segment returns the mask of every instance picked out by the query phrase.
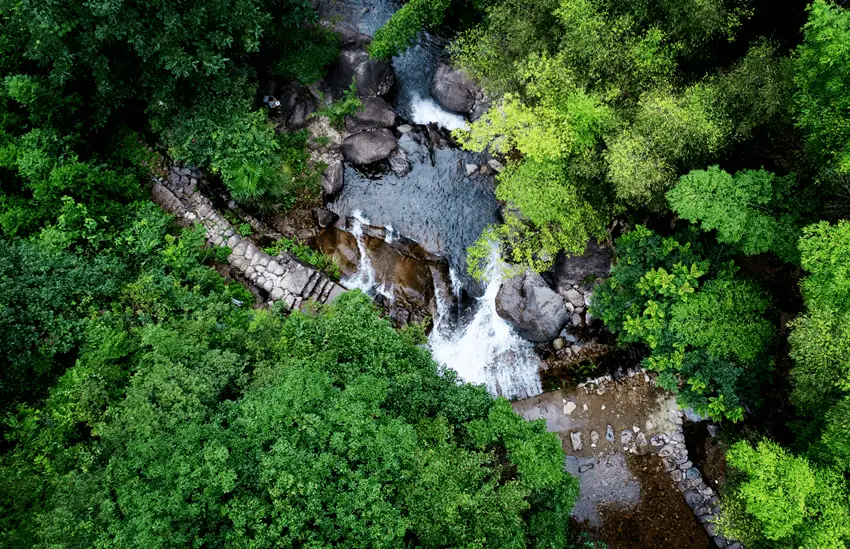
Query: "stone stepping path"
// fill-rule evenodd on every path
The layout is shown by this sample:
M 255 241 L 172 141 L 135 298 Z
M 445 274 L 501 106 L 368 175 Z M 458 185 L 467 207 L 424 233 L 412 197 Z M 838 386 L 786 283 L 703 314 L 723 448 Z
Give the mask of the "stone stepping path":
M 637 484 L 626 465 L 625 454 L 657 454 L 662 460 L 664 467 L 707 532 L 721 548 L 742 549 L 740 542 L 719 537 L 715 524 L 719 511 L 717 494 L 704 481 L 700 472 L 689 459 L 683 430 L 684 412 L 680 410 L 673 395 L 655 386 L 653 379 L 647 372 L 630 370 L 623 378 L 615 380 L 608 376 L 584 382 L 573 388 L 545 393 L 532 398 L 512 403 L 515 411 L 527 419 L 545 419 L 548 431 L 560 434 L 567 455 L 566 468 L 580 480 L 581 494 L 573 512 L 576 519 L 589 521 L 594 527 L 600 523 L 595 508 L 602 502 L 616 502 L 631 505 L 637 502 L 635 491 Z
M 316 269 L 302 262 L 289 252 L 282 252 L 273 258 L 250 240 L 239 235 L 236 230 L 214 207 L 212 202 L 198 190 L 198 184 L 204 175 L 199 170 L 174 166 L 170 170 L 166 179 L 155 178 L 151 194 L 152 200 L 177 218 L 183 225 L 200 224 L 206 229 L 208 245 L 228 248 L 232 250 L 227 262 L 241 275 L 257 288 L 261 288 L 269 295 L 269 304 L 282 300 L 287 310 L 300 309 L 311 302 L 328 303 L 345 292 L 344 288 Z

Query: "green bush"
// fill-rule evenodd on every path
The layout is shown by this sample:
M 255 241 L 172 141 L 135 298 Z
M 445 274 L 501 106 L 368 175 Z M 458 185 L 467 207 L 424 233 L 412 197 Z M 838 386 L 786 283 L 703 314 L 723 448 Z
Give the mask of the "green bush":
M 774 442 L 761 441 L 754 448 L 746 442 L 739 442 L 733 445 L 727 455 L 727 463 L 733 470 L 734 479 L 730 496 L 725 506 L 735 521 L 734 525 L 727 522 L 724 529 L 733 537 L 753 547 L 805 547 L 829 549 L 843 549 L 850 540 L 850 513 L 847 507 L 848 492 L 845 479 L 831 470 L 814 467 L 807 459 L 790 454 Z
M 388 22 L 375 32 L 374 40 L 369 46 L 370 55 L 374 58 L 383 58 L 397 55 L 403 52 L 414 43 L 423 29 L 436 27 L 441 24 L 446 13 L 451 4 L 451 0 L 410 0 L 394 13 Z
M 651 353 L 642 363 L 649 369 L 658 372 L 658 385 L 678 393 L 681 404 L 716 419 L 726 418 L 735 421 L 743 418 L 742 397 L 768 366 L 766 352 L 773 336 L 773 328 L 764 317 L 770 302 L 762 290 L 751 282 L 737 278 L 735 265 L 720 258 L 713 260 L 686 238 L 664 238 L 639 225 L 616 241 L 616 262 L 607 281 L 594 291 L 591 315 L 602 319 L 622 343 L 643 343 Z

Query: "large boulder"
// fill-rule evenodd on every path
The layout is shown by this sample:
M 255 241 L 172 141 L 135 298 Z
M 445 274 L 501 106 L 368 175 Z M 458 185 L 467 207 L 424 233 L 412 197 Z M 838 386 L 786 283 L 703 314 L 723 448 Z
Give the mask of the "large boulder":
M 353 115 L 345 117 L 345 126 L 349 133 L 353 133 L 366 130 L 381 128 L 388 128 L 394 126 L 396 115 L 385 100 L 379 97 L 374 97 L 363 100 L 363 108 Z
M 329 163 L 323 174 L 321 184 L 324 195 L 330 197 L 335 195 L 342 189 L 344 182 L 344 174 L 343 165 L 341 160 L 335 160 Z
M 560 295 L 548 287 L 540 275 L 527 270 L 525 273 L 515 276 L 503 283 L 496 296 L 496 310 L 498 315 L 504 319 L 524 338 L 534 342 L 544 342 L 554 340 L 570 320 L 570 316 Z
M 445 109 L 464 114 L 468 114 L 473 110 L 478 92 L 477 88 L 465 73 L 456 70 L 444 63 L 440 63 L 437 67 L 431 82 L 430 92 L 436 101 Z
M 372 131 L 363 131 L 348 136 L 342 143 L 340 151 L 345 159 L 355 165 L 366 165 L 386 158 L 397 148 L 397 141 L 392 132 L 386 129 L 379 129 Z
M 365 47 L 361 46 L 350 46 L 342 49 L 339 58 L 331 68 L 323 82 L 323 89 L 335 100 L 341 98 L 344 92 L 350 85 L 353 80 L 356 84 L 357 96 L 361 98 L 373 97 L 387 94 L 394 82 L 394 75 L 392 67 L 388 61 L 371 59 Z

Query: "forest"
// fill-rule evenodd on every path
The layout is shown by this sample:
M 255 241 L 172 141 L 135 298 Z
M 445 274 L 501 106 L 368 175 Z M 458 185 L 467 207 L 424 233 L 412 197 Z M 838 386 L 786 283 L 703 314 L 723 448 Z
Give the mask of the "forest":
M 12 548 L 188 547 L 601 549 L 609 546 L 570 517 L 582 488 L 564 464 L 570 447 L 541 420 L 529 421 L 514 410 L 512 402 L 432 357 L 435 309 L 399 322 L 391 299 L 346 285 L 339 259 L 313 240 L 287 235 L 266 248 L 271 257 L 291 256 L 351 290 L 326 303 L 285 304 L 227 269 L 233 244 L 212 245 L 203 224 L 181 222 L 150 198 L 173 164 L 201 169 L 217 194 L 209 200 L 262 219 L 328 205 L 328 156 L 315 160 L 334 135 L 370 114 L 374 100 L 353 80 L 338 93 L 322 90 L 359 37 L 340 27 L 324 0 L 51 0 L 0 1 L 0 546 Z M 833 0 L 412 0 L 395 4 L 368 41 L 362 67 L 394 67 L 427 36 L 440 37 L 441 58 L 479 90 L 480 112 L 439 137 L 464 154 L 495 158 L 490 179 L 500 214 L 464 252 L 469 279 L 487 284 L 494 245 L 506 275 L 552 272 L 563 258 L 582 256 L 596 242 L 614 256 L 609 274 L 595 286 L 587 310 L 628 368 L 640 368 L 684 408 L 721 427 L 725 476 L 718 491 L 712 547 L 822 549 L 850 548 L 850 8 Z M 311 93 L 312 111 L 303 124 L 279 124 L 273 103 L 284 85 Z M 341 0 L 365 19 L 379 12 L 374 2 Z M 323 124 L 331 138 L 314 136 L 308 124 Z M 257 228 L 232 222 L 246 240 Z

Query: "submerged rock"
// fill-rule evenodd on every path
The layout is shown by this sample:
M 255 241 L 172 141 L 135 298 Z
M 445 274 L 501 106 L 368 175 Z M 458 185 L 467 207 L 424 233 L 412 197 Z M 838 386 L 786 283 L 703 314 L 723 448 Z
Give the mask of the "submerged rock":
M 569 321 L 569 314 L 566 309 L 563 298 L 548 287 L 540 275 L 529 270 L 524 273 L 513 277 L 502 284 L 496 298 L 496 310 L 499 316 L 506 320 L 523 337 L 531 341 L 538 342 L 550 341 L 556 338 Z
M 358 132 L 346 138 L 341 145 L 340 150 L 345 159 L 355 165 L 366 165 L 386 158 L 396 149 L 397 141 L 394 135 L 389 130 L 383 129 L 378 130 Z
M 464 114 L 470 113 L 473 109 L 478 91 L 476 86 L 465 73 L 454 69 L 445 63 L 440 63 L 437 67 L 431 83 L 430 91 L 435 100 L 445 109 Z

